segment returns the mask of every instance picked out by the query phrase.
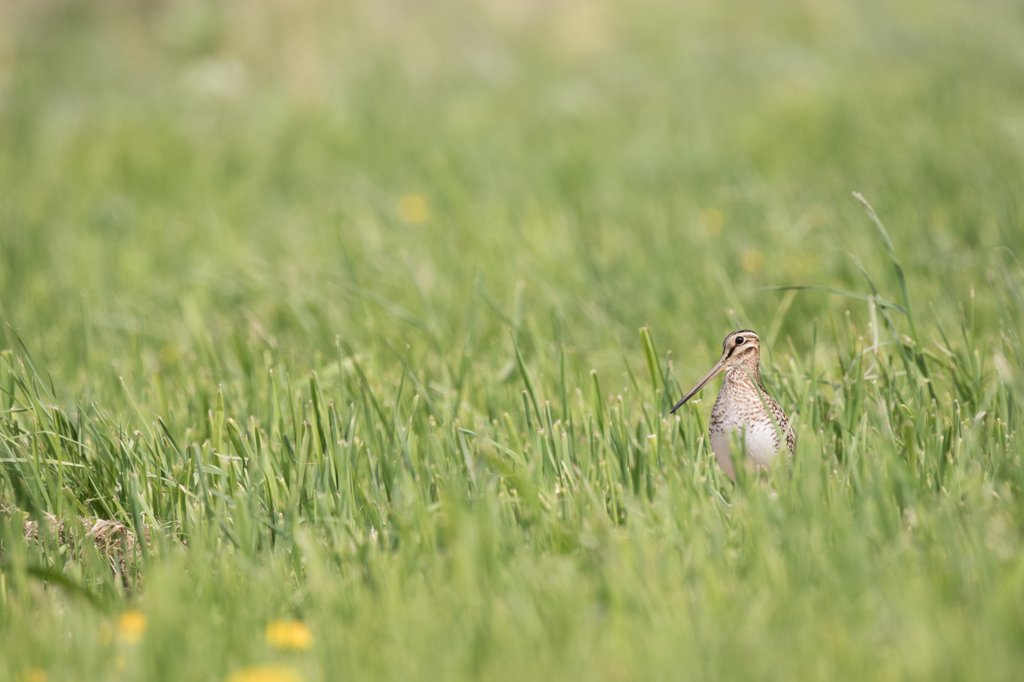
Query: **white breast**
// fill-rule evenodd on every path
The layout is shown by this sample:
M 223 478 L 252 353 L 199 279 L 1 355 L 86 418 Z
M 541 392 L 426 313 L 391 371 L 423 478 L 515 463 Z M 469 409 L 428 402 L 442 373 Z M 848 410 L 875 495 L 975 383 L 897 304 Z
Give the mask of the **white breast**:
M 758 421 L 746 423 L 737 419 L 726 418 L 718 428 L 713 428 L 710 433 L 710 441 L 712 449 L 720 466 L 731 478 L 735 478 L 735 471 L 730 450 L 731 442 L 736 442 L 739 453 L 745 450 L 746 456 L 754 465 L 756 469 L 767 469 L 779 451 L 779 442 L 774 427 L 770 422 Z

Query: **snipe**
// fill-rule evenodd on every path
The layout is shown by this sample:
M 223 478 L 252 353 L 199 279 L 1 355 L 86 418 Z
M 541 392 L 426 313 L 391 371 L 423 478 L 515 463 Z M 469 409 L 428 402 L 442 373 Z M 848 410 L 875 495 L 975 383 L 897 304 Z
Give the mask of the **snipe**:
M 740 445 L 757 469 L 768 469 L 773 458 L 782 450 L 784 437 L 786 447 L 791 454 L 795 443 L 794 434 L 786 415 L 777 402 L 768 395 L 761 383 L 759 372 L 759 338 L 752 330 L 741 330 L 729 334 L 724 340 L 722 357 L 715 365 L 672 409 L 673 413 L 694 396 L 717 375 L 724 371 L 725 377 L 712 410 L 709 426 L 710 442 L 719 466 L 735 481 L 735 471 L 730 445 L 732 438 Z M 775 423 L 770 418 L 765 406 L 770 410 Z

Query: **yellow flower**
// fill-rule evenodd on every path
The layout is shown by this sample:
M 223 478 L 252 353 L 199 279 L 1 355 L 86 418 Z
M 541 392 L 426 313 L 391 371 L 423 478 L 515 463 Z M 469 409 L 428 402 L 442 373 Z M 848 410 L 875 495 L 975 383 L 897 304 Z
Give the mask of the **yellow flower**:
M 760 273 L 764 269 L 765 263 L 765 258 L 762 253 L 754 249 L 748 249 L 743 252 L 741 259 L 741 263 L 743 268 L 747 273 L 754 274 Z
M 699 221 L 706 235 L 713 238 L 721 232 L 724 222 L 724 217 L 721 211 L 713 206 L 702 211 L 699 216 Z
M 117 624 L 117 630 L 119 638 L 123 641 L 129 643 L 134 643 L 140 641 L 147 628 L 147 621 L 146 616 L 139 611 L 132 609 L 122 613 Z
M 176 346 L 172 344 L 167 344 L 161 348 L 159 355 L 161 360 L 164 364 L 171 365 L 176 363 L 178 356 L 178 351 Z
M 430 210 L 425 196 L 420 193 L 404 194 L 398 201 L 396 206 L 397 212 L 402 221 L 406 223 L 416 225 L 424 223 L 429 217 Z
M 18 678 L 20 682 L 46 682 L 47 676 L 44 670 L 37 668 L 28 668 L 23 671 L 22 675 Z
M 272 665 L 264 665 L 262 666 L 252 666 L 240 669 L 234 672 L 227 678 L 227 682 L 301 682 L 302 678 L 293 670 L 284 666 Z
M 270 645 L 279 649 L 298 650 L 309 650 L 314 644 L 314 639 L 310 629 L 300 620 L 276 620 L 270 622 L 266 629 L 266 642 Z

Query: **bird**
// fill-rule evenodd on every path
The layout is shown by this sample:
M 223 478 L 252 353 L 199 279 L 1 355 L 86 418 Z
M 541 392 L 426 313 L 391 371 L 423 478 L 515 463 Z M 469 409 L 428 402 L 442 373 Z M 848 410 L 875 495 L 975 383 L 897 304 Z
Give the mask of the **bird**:
M 730 444 L 733 437 L 758 470 L 769 470 L 771 462 L 783 450 L 783 438 L 787 451 L 792 454 L 795 444 L 795 437 L 789 419 L 781 407 L 764 389 L 759 375 L 760 341 L 756 333 L 750 330 L 740 330 L 728 334 L 724 340 L 721 358 L 712 368 L 670 411 L 674 413 L 709 383 L 719 373 L 725 372 L 725 377 L 712 410 L 708 429 L 712 448 L 719 466 L 735 482 L 736 474 Z

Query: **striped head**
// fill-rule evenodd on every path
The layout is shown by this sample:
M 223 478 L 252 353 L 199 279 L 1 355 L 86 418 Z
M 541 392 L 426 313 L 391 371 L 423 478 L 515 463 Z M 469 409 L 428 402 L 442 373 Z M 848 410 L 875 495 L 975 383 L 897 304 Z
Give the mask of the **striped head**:
M 722 371 L 728 371 L 736 367 L 745 366 L 756 378 L 760 359 L 759 338 L 756 333 L 750 330 L 740 330 L 727 335 L 723 343 L 723 351 L 720 359 L 715 365 L 672 409 L 673 413 L 689 400 Z

